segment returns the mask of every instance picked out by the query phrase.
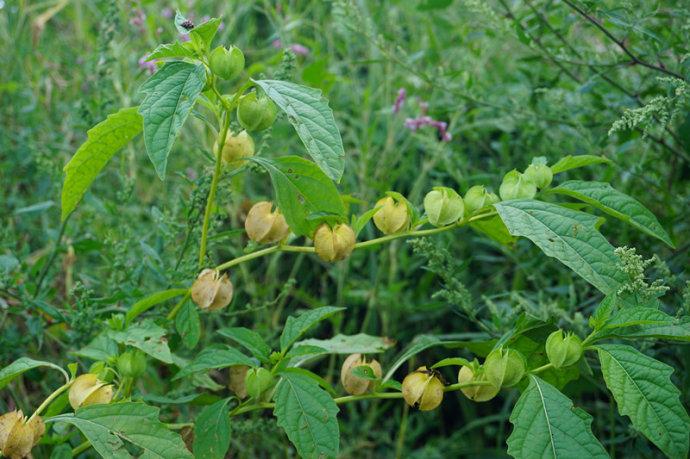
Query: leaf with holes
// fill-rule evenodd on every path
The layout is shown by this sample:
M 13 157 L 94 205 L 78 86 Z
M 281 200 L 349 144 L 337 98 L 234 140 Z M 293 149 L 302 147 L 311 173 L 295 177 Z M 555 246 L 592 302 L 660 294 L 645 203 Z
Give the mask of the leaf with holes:
M 165 363 L 173 363 L 171 354 L 165 336 L 166 330 L 149 320 L 130 326 L 125 330 L 121 331 L 109 331 L 108 337 L 116 341 L 121 344 L 128 345 L 139 349 L 153 357 Z
M 286 156 L 276 159 L 269 159 L 256 157 L 251 159 L 266 169 L 271 177 L 276 196 L 277 204 L 291 229 L 297 235 L 311 236 L 320 222 L 309 218 L 313 214 L 322 214 L 331 215 L 345 219 L 345 209 L 339 193 L 333 182 L 313 163 L 303 158 L 295 156 Z

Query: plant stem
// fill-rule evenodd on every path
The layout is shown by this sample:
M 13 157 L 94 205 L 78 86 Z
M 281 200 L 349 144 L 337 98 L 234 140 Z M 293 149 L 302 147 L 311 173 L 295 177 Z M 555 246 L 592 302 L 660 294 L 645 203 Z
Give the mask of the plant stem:
M 221 130 L 217 142 L 215 164 L 212 180 L 206 204 L 203 222 L 198 264 L 200 270 L 204 265 L 205 260 L 209 226 L 213 207 L 215 200 L 218 184 L 222 169 L 222 150 L 227 136 L 230 119 L 230 115 L 226 112 L 224 116 Z
M 171 309 L 167 316 L 166 315 L 167 320 L 173 320 L 176 316 L 179 311 L 184 304 L 191 295 L 191 290 L 192 289 L 188 290 L 184 297 Z
M 36 298 L 40 292 L 41 287 L 50 268 L 56 258 L 60 247 L 60 243 L 63 237 L 70 217 L 71 217 L 72 213 L 70 213 L 61 224 L 58 235 L 56 239 L 55 244 L 52 250 L 50 257 L 42 269 L 36 284 L 36 286 L 33 297 Z
M 491 217 L 496 214 L 494 210 L 487 213 L 478 215 L 456 223 L 436 228 L 421 230 L 412 230 L 396 234 L 388 235 L 366 241 L 360 242 L 355 244 L 354 248 L 357 249 L 365 248 L 385 243 L 401 238 L 423 237 L 440 233 L 461 227 L 473 222 Z M 224 270 L 242 263 L 274 253 L 281 252 L 314 253 L 316 249 L 312 246 L 276 245 L 253 252 L 230 260 L 215 267 L 216 270 Z
M 56 398 L 63 392 L 68 389 L 71 385 L 73 381 L 71 380 L 61 386 L 57 389 L 43 401 L 41 405 L 36 409 L 27 422 L 30 421 L 37 416 L 39 416 L 42 411 Z
M 553 364 L 549 363 L 537 368 L 530 371 L 530 373 L 535 374 L 540 373 L 551 368 L 553 368 Z
M 75 457 L 83 452 L 87 450 L 91 447 L 91 445 L 89 441 L 85 441 L 85 442 L 76 447 L 72 449 L 72 457 Z

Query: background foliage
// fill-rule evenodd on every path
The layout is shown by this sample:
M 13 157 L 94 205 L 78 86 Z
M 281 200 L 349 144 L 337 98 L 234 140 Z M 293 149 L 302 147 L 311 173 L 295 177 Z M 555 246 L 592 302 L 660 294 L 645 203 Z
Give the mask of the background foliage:
M 645 282 L 660 279 L 670 288 L 662 300 L 671 316 L 690 312 L 690 291 L 687 286 L 690 184 L 690 122 L 687 81 L 690 77 L 690 11 L 684 1 L 423 1 L 375 2 L 115 2 L 1 2 L 0 156 L 0 367 L 25 354 L 54 362 L 86 358 L 78 353 L 103 328 L 102 323 L 154 291 L 179 286 L 195 276 L 199 220 L 208 188 L 212 139 L 198 118 L 187 124 L 170 157 L 166 182 L 158 180 L 139 138 L 115 156 L 68 224 L 61 228 L 59 202 L 63 166 L 84 140 L 89 128 L 119 108 L 141 103 L 139 89 L 149 71 L 139 60 L 159 43 L 173 41 L 178 36 L 170 18 L 176 7 L 199 20 L 205 15 L 224 19 L 218 42 L 241 46 L 256 78 L 287 79 L 325 91 L 343 138 L 347 166 L 339 187 L 354 210 L 370 208 L 385 191 L 396 190 L 417 204 L 432 185 L 444 185 L 463 190 L 479 182 L 495 189 L 507 170 L 526 167 L 534 156 L 546 156 L 551 164 L 568 153 L 605 155 L 611 164 L 567 172 L 567 178 L 609 181 L 650 208 L 676 243 L 676 249 L 608 218 L 600 229 L 615 246 L 631 246 L 651 262 Z M 358 250 L 349 261 L 330 268 L 309 254 L 275 254 L 231 271 L 236 291 L 232 306 L 220 315 L 204 315 L 199 346 L 192 352 L 170 334 L 170 347 L 182 357 L 190 357 L 211 340 L 207 330 L 245 325 L 277 344 L 285 318 L 296 311 L 326 305 L 348 307 L 315 334 L 320 338 L 361 332 L 389 338 L 399 343 L 380 357 L 385 372 L 401 349 L 422 334 L 462 340 L 504 334 L 522 311 L 579 331 L 601 299 L 601 293 L 524 240 L 507 249 L 476 233 L 464 229 L 409 243 L 400 239 L 379 250 Z M 519 392 L 510 390 L 488 404 L 474 404 L 460 397 L 448 397 L 441 409 L 427 413 L 411 412 L 397 400 L 344 405 L 339 413 L 342 457 L 402 455 L 406 457 L 503 456 L 511 426 L 507 419 Z M 592 428 L 609 454 L 618 457 L 654 457 L 660 454 L 622 418 L 608 401 L 602 378 L 585 376 L 563 390 L 593 417 Z M 223 207 L 213 222 L 210 252 L 217 263 L 241 255 L 247 242 L 239 229 L 249 202 L 273 196 L 266 175 L 258 169 L 240 178 L 225 174 L 218 195 Z M 170 376 L 150 365 L 136 392 L 161 406 L 161 419 L 171 423 L 192 418 L 222 396 L 227 376 L 219 372 L 209 386 L 220 397 L 202 396 L 177 404 Z M 231 448 L 243 458 L 295 454 L 274 420 L 259 415 L 231 424 Z M 58 376 L 32 370 L 0 397 L 0 412 L 15 403 L 27 410 L 55 387 Z M 259 150 L 277 155 L 304 154 L 302 145 L 284 115 L 269 133 L 256 138 Z M 689 394 L 687 347 L 642 345 L 646 353 L 676 368 L 673 378 L 687 407 Z M 406 129 L 405 119 L 421 116 L 427 104 L 430 117 L 448 122 L 449 142 L 440 141 L 434 128 Z M 329 357 L 312 369 L 331 382 L 337 382 L 339 359 Z M 432 348 L 415 357 L 420 364 L 445 358 L 448 349 Z M 391 110 L 400 87 L 408 92 L 399 113 Z M 362 233 L 365 238 L 375 235 L 371 224 Z

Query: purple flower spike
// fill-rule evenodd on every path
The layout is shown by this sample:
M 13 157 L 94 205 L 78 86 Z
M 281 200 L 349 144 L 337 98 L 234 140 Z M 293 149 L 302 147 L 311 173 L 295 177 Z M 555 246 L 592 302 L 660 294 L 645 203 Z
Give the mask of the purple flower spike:
M 138 60 L 138 64 L 141 69 L 146 71 L 150 74 L 156 73 L 155 72 L 157 68 L 157 64 L 156 66 L 157 61 L 156 59 L 149 61 L 147 61 L 147 56 L 143 56 Z
M 290 47 L 291 51 L 297 55 L 305 56 L 309 55 L 310 51 L 309 48 L 306 47 L 300 44 L 292 44 Z
M 398 93 L 393 106 L 392 111 L 395 115 L 396 114 L 401 110 L 402 105 L 405 101 L 406 97 L 406 91 L 403 87 L 398 90 Z

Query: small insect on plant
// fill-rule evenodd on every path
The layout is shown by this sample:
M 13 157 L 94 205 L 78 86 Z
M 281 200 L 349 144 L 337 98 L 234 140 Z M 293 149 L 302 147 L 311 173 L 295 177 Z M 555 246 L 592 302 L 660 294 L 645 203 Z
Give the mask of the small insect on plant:
M 384 400 L 386 409 L 406 410 L 402 422 L 428 415 L 450 399 L 479 404 L 504 396 L 512 425 L 503 446 L 513 458 L 609 458 L 593 418 L 563 393 L 565 385 L 598 379 L 614 410 L 668 458 L 688 457 L 690 420 L 671 378 L 673 367 L 648 355 L 648 342 L 682 343 L 690 340 L 690 317 L 665 313 L 660 299 L 665 289 L 644 284 L 644 264 L 632 249 L 614 247 L 599 231 L 605 216 L 674 248 L 673 241 L 654 215 L 637 200 L 602 182 L 560 178 L 567 171 L 576 176 L 585 167 L 607 168 L 609 159 L 593 155 L 565 156 L 550 165 L 545 157 L 507 167 L 501 184 L 474 183 L 462 190 L 435 185 L 418 201 L 391 189 L 357 215 L 351 212 L 352 197 L 339 190 L 348 160 L 332 109 L 320 90 L 280 79 L 250 79 L 242 48 L 215 43 L 221 20 L 192 21 L 177 13 L 173 23 L 188 40 L 160 45 L 147 56 L 158 67 L 137 93 L 140 105 L 122 108 L 95 125 L 64 169 L 62 220 L 67 222 L 109 159 L 140 135 L 157 177 L 165 180 L 170 152 L 190 114 L 202 123 L 212 149 L 208 176 L 201 178 L 202 211 L 189 232 L 196 269 L 177 285 L 146 291 L 124 313 L 114 312 L 99 327 L 94 340 L 59 364 L 25 356 L 0 368 L 0 389 L 8 388 L 27 371 L 54 370 L 64 376 L 64 384 L 46 387 L 43 403 L 0 414 L 0 452 L 7 457 L 74 457 L 211 458 L 242 457 L 230 444 L 234 426 L 246 419 L 268 419 L 291 450 L 276 453 L 275 457 L 336 458 L 341 452 L 340 410 Z M 376 252 L 399 240 L 433 241 L 442 233 L 459 237 L 472 231 L 491 244 L 508 247 L 520 237 L 562 264 L 600 292 L 603 299 L 582 327 L 564 328 L 522 312 L 507 333 L 464 340 L 445 340 L 427 335 L 404 343 L 398 357 L 386 360 L 379 355 L 397 344 L 391 339 L 363 334 L 343 335 L 334 324 L 348 315 L 348 307 L 321 305 L 276 314 L 276 334 L 266 333 L 266 327 L 227 326 L 222 317 L 243 287 L 247 267 L 265 257 L 280 254 L 285 263 L 298 256 L 315 268 L 335 271 L 359 251 Z M 214 221 L 223 210 L 217 193 L 224 180 L 266 183 L 273 196 L 249 204 L 229 232 L 216 233 Z M 256 147 L 279 124 L 292 125 L 306 156 Z M 208 247 L 241 232 L 247 243 L 240 255 L 229 259 Z M 319 288 L 297 277 L 266 308 L 274 308 L 296 283 L 304 293 Z M 443 348 L 444 358 L 429 360 L 423 352 L 433 347 Z M 325 361 L 339 374 L 339 384 L 317 362 Z M 331 334 L 322 339 L 307 336 L 317 331 Z M 161 382 L 155 390 L 149 383 L 153 374 Z M 442 124 L 442 142 L 451 139 Z M 209 340 L 200 345 L 202 330 Z

